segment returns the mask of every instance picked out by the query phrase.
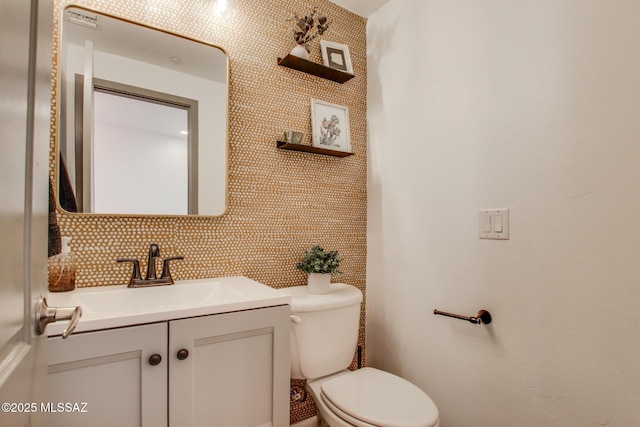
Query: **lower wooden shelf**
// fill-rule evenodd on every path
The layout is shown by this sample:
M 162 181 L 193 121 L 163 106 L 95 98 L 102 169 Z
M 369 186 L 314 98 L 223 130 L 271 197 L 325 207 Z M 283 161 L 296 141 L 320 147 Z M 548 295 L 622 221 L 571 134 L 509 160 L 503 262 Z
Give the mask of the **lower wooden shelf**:
M 331 156 L 338 157 L 345 157 L 353 155 L 354 153 L 327 149 L 315 147 L 307 145 L 297 144 L 291 144 L 281 141 L 277 141 L 277 149 L 283 149 L 297 151 L 307 152 L 311 153 Z

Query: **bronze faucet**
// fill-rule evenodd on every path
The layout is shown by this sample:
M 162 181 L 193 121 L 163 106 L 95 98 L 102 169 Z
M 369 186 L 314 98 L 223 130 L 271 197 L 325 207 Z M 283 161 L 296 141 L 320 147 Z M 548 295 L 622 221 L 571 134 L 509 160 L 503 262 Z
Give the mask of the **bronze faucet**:
M 185 258 L 181 256 L 167 257 L 169 258 L 164 259 L 161 277 L 157 279 L 156 266 L 156 259 L 160 259 L 160 253 L 159 246 L 153 242 L 149 248 L 147 265 L 146 278 L 142 280 L 139 260 L 130 258 L 123 258 L 117 259 L 117 262 L 131 262 L 133 266 L 132 274 L 129 282 L 128 287 L 144 287 L 162 285 L 169 285 L 174 283 L 170 273 L 169 262 L 175 260 L 182 260 Z
M 148 258 L 146 276 L 146 280 L 157 279 L 156 272 L 156 259 L 160 257 L 160 253 L 159 246 L 153 242 L 150 246 L 148 254 Z

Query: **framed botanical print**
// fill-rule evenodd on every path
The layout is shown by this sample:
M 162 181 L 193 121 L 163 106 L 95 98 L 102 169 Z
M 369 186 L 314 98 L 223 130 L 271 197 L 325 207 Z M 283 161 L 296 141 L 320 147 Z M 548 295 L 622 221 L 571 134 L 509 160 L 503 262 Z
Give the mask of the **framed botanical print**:
M 315 147 L 347 152 L 351 152 L 350 133 L 348 111 L 347 107 L 315 99 L 312 99 L 311 105 L 312 129 L 312 145 Z

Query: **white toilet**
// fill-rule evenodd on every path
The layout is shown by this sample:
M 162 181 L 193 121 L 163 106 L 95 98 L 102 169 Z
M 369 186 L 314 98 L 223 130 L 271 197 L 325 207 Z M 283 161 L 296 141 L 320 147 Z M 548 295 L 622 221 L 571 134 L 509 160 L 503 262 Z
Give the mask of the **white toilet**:
M 291 377 L 298 379 L 306 379 L 308 388 L 313 397 L 322 419 L 331 427 L 437 427 L 439 423 L 438 409 L 428 395 L 411 383 L 390 373 L 368 367 L 353 371 L 348 370 L 353 358 L 357 344 L 362 293 L 359 289 L 347 284 L 332 283 L 330 292 L 324 295 L 310 294 L 306 285 L 281 289 L 292 297 L 291 308 Z

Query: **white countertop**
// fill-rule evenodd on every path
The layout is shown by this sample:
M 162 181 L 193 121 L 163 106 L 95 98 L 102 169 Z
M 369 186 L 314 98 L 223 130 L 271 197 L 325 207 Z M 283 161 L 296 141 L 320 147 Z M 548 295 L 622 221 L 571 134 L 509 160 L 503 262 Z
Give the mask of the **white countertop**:
M 157 286 L 142 288 L 129 288 L 125 285 L 80 288 L 70 292 L 48 293 L 47 300 L 50 307 L 82 306 L 83 314 L 74 332 L 90 331 L 198 316 L 290 304 L 292 298 L 285 293 L 243 276 L 178 281 L 172 285 Z M 60 335 L 68 324 L 67 320 L 48 324 L 47 331 L 48 336 Z

